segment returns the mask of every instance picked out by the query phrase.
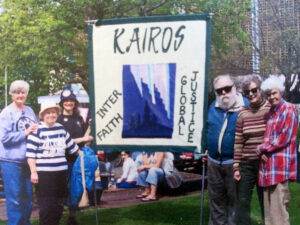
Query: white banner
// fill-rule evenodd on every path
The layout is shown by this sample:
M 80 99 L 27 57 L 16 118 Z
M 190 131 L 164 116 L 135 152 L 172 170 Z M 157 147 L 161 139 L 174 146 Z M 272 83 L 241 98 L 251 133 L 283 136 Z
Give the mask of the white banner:
M 201 134 L 203 126 L 205 87 L 205 73 L 207 45 L 207 20 L 188 20 L 174 21 L 164 21 L 111 24 L 107 24 L 98 26 L 94 25 L 92 31 L 92 57 L 93 69 L 91 78 L 93 87 L 91 95 L 93 103 L 95 125 L 94 130 L 96 144 L 100 146 L 166 146 L 189 146 L 200 151 Z

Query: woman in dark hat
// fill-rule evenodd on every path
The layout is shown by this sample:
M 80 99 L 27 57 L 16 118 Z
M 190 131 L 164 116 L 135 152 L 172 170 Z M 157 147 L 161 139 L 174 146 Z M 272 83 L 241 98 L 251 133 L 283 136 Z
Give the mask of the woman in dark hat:
M 61 94 L 61 98 L 60 103 L 59 103 L 62 109 L 62 113 L 58 118 L 57 122 L 62 124 L 70 134 L 72 138 L 79 146 L 80 147 L 82 147 L 87 143 L 93 140 L 93 136 L 90 136 L 90 131 L 89 127 L 85 123 L 82 117 L 79 112 L 78 108 L 78 104 L 79 104 L 76 98 L 76 96 L 72 90 L 64 90 Z
M 60 105 L 62 109 L 62 113 L 58 116 L 57 122 L 63 125 L 68 132 L 69 132 L 71 137 L 80 148 L 84 146 L 87 143 L 93 140 L 93 138 L 90 134 L 90 127 L 84 121 L 78 110 L 78 101 L 73 91 L 67 89 L 61 92 L 60 100 Z M 68 225 L 76 225 L 77 223 L 75 219 L 77 205 L 69 205 L 69 218 Z M 68 176 L 68 180 L 70 180 L 73 163 L 77 160 L 73 156 L 67 155 L 68 165 L 69 163 Z

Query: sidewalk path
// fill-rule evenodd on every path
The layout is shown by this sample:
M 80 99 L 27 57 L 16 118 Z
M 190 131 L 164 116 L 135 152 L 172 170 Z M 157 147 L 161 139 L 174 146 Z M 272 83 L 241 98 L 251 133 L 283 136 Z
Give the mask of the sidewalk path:
M 103 191 L 101 198 L 100 205 L 99 203 L 98 208 L 113 208 L 141 204 L 148 204 L 143 202 L 142 203 L 140 199 L 136 199 L 136 195 L 140 194 L 143 190 L 140 188 L 133 188 L 129 189 L 111 189 Z M 196 174 L 184 173 L 180 172 L 184 180 L 184 185 L 186 186 L 186 190 L 184 194 L 180 195 L 168 195 L 166 194 L 162 195 L 158 195 L 160 200 L 177 198 L 186 196 L 191 195 L 200 194 L 201 186 L 201 175 Z M 3 221 L 7 220 L 6 213 L 5 199 L 0 199 L 0 221 Z M 38 205 L 34 204 L 32 213 L 31 217 L 38 217 L 39 213 Z M 94 207 L 92 206 L 84 210 L 92 209 Z
M 142 189 L 136 188 L 132 189 L 116 191 L 104 191 L 102 195 L 100 205 L 97 207 L 104 208 L 114 208 L 118 207 L 135 205 L 140 204 L 145 204 L 141 200 L 136 198 L 136 195 L 142 192 Z M 200 191 L 192 191 L 194 192 L 189 192 L 184 195 L 172 196 L 166 196 L 168 195 L 160 196 L 158 195 L 159 200 L 178 198 L 190 195 L 200 194 Z

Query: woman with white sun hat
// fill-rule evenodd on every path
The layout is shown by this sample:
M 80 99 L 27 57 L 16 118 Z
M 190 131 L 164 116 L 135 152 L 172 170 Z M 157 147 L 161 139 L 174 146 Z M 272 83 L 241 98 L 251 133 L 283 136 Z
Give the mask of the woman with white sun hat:
M 38 202 L 40 209 L 40 224 L 46 225 L 59 224 L 59 221 L 62 215 L 64 205 L 67 193 L 66 174 L 68 167 L 65 155 L 66 151 L 70 154 L 78 154 L 79 148 L 70 136 L 70 135 L 62 125 L 56 122 L 59 114 L 60 108 L 55 102 L 49 101 L 41 104 L 41 109 L 39 115 L 42 121 L 39 123 L 37 131 L 34 132 L 28 136 L 27 143 L 27 150 L 26 155 L 28 163 L 30 167 L 31 175 L 31 182 L 36 185 L 36 191 Z

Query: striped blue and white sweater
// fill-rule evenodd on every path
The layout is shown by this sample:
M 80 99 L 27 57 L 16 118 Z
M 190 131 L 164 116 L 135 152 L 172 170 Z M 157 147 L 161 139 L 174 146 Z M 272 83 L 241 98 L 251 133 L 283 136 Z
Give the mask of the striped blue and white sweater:
M 43 171 L 63 171 L 68 169 L 67 162 L 65 157 L 65 153 L 73 154 L 77 152 L 79 148 L 76 144 L 71 138 L 69 134 L 61 124 L 56 123 L 51 127 L 46 126 L 44 123 L 39 123 L 38 131 L 31 133 L 28 137 L 27 142 L 27 146 L 26 157 L 36 159 L 36 166 L 38 172 Z

